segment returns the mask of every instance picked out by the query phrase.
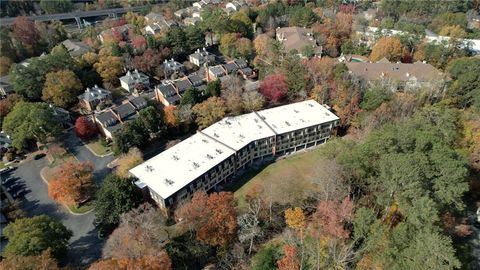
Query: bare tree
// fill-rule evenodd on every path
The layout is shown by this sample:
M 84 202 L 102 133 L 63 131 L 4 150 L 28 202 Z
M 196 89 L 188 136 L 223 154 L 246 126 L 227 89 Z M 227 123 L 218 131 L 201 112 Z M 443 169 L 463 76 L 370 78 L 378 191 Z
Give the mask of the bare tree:
M 250 256 L 255 238 L 262 237 L 263 233 L 260 226 L 259 216 L 261 208 L 262 208 L 262 204 L 261 200 L 257 198 L 254 198 L 249 201 L 247 214 L 240 215 L 237 219 L 237 223 L 239 227 L 238 234 L 239 240 L 243 243 L 248 242 L 249 244 L 248 255 Z

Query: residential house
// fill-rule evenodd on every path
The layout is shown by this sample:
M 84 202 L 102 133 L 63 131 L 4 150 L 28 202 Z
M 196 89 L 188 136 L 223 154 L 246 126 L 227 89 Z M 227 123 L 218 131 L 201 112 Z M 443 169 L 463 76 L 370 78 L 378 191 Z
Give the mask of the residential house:
M 130 174 L 136 178 L 135 185 L 153 199 L 161 209 L 167 213 L 178 205 L 192 197 L 195 192 L 199 190 L 210 192 L 218 190 L 241 174 L 249 164 L 257 164 L 323 144 L 328 140 L 333 129 L 339 125 L 339 118 L 323 106 L 313 100 L 300 102 L 233 117 L 227 117 L 200 131 L 190 137 L 130 170 Z
M 5 76 L 0 77 L 0 94 L 1 98 L 4 98 L 13 92 L 13 85 L 11 85 L 9 77 L 9 75 L 5 75 Z
M 165 20 L 162 14 L 157 13 L 153 12 L 151 12 L 144 16 L 145 20 L 145 23 L 146 25 L 154 23 L 163 21 Z
M 94 119 L 101 134 L 107 138 L 108 140 L 112 140 L 113 138 L 113 134 L 120 129 L 121 129 L 121 124 L 114 112 L 110 109 L 108 109 L 108 110 L 101 113 L 95 115 Z
M 84 93 L 78 96 L 80 106 L 84 108 L 88 111 L 92 111 L 96 109 L 99 104 L 107 104 L 111 103 L 112 99 L 112 97 L 111 92 L 102 88 L 98 87 L 98 85 L 93 85 L 95 86 L 91 88 L 87 87 Z
M 0 133 L 0 152 L 3 153 L 7 151 L 11 146 L 12 144 L 12 140 L 9 135 L 5 134 L 2 130 Z
M 403 90 L 407 91 L 417 89 L 420 87 L 427 89 L 437 89 L 443 92 L 445 89 L 445 83 L 448 78 L 440 71 L 431 65 L 426 63 L 418 62 L 412 64 L 400 63 L 392 63 L 384 61 L 375 63 L 363 62 L 346 62 L 350 74 L 368 84 L 378 82 L 386 82 L 392 91 Z M 431 87 L 435 85 L 439 87 Z M 440 93 L 433 93 L 436 94 L 442 94 Z
M 185 72 L 185 66 L 182 64 L 176 61 L 172 58 L 169 60 L 165 59 L 163 65 L 165 78 L 169 78 L 171 75 L 176 74 L 179 76 Z
M 467 27 L 469 29 L 480 29 L 480 14 L 477 12 L 473 10 L 472 9 L 471 14 L 470 13 L 469 15 L 467 11 L 467 20 L 468 20 Z
M 49 103 L 49 107 L 52 109 L 53 113 L 54 120 L 59 123 L 65 128 L 68 128 L 72 126 L 73 124 L 73 120 L 70 114 L 70 112 L 62 108 L 54 106 L 50 104 Z
M 139 111 L 144 108 L 148 106 L 148 104 L 144 97 L 137 96 L 139 97 L 135 97 L 128 100 L 128 102 L 134 106 L 137 111 Z
M 92 50 L 88 45 L 83 42 L 78 41 L 74 41 L 70 39 L 68 39 L 62 42 L 62 43 L 65 47 L 71 56 L 75 58 L 75 57 L 79 57 L 88 52 L 91 52 Z
M 203 94 L 205 94 L 206 86 L 203 77 L 199 75 L 194 73 L 189 75 L 188 78 L 194 88 Z
M 123 76 L 119 78 L 122 88 L 123 88 L 129 92 L 132 93 L 134 92 L 136 86 L 141 85 L 142 85 L 146 88 L 150 87 L 149 77 L 143 73 L 138 71 L 136 68 L 133 72 L 129 71 Z
M 147 106 L 147 101 L 142 97 L 137 97 L 126 101 L 121 105 L 111 108 L 110 108 L 103 112 L 99 113 L 94 116 L 94 119 L 102 135 L 104 135 L 108 140 L 112 140 L 115 132 L 121 129 L 122 125 L 126 122 L 136 119 L 139 111 Z
M 134 30 L 134 26 L 130 24 L 126 24 L 120 26 L 107 29 L 103 31 L 97 36 L 99 40 L 103 43 L 104 43 L 106 39 L 114 37 L 114 33 L 119 33 L 117 34 L 121 35 L 123 40 L 128 40 L 129 38 L 129 32 Z
M 236 1 L 229 2 L 225 5 L 225 9 L 224 10 L 228 13 L 226 14 L 231 14 L 235 12 L 238 12 L 244 5 L 245 7 L 245 3 L 244 1 L 234 0 Z
M 204 47 L 203 50 L 197 49 L 196 52 L 189 55 L 189 61 L 195 65 L 198 66 L 203 66 L 205 63 L 210 64 L 214 63 L 215 61 L 215 55 L 209 53 Z
M 188 77 L 183 77 L 183 78 L 172 81 L 174 86 L 176 89 L 178 94 L 182 95 L 185 91 L 193 86 Z
M 174 12 L 174 15 L 179 18 L 182 19 L 188 16 L 189 14 L 189 10 L 185 8 L 183 9 L 181 9 Z
M 296 27 L 285 27 L 283 28 L 277 28 L 276 33 L 276 38 L 283 46 L 286 52 L 290 52 L 295 50 L 300 57 L 308 57 L 308 55 L 304 55 L 307 51 L 311 52 L 313 56 L 321 56 L 322 52 L 322 47 L 318 45 L 313 35 L 312 30 L 308 28 Z
M 155 87 L 155 95 L 157 100 L 165 106 L 171 106 L 179 104 L 180 100 L 180 97 L 177 92 L 175 86 L 170 83 L 166 83 L 164 84 L 160 84 Z
M 209 66 L 207 70 L 206 71 L 206 80 L 209 81 L 213 81 L 219 79 L 224 76 L 226 75 L 226 73 L 224 68 L 222 65 L 218 65 L 216 66 Z
M 201 21 L 201 19 L 197 17 L 188 17 L 183 20 L 183 24 L 187 26 L 190 25 L 194 26 L 199 24 Z
M 199 1 L 192 4 L 193 7 L 198 9 L 200 10 L 204 8 L 204 7 L 208 5 L 207 4 L 206 2 L 202 0 L 203 1 Z
M 211 32 L 209 32 L 205 34 L 205 46 L 209 47 L 210 46 L 218 45 L 220 40 L 220 36 L 218 34 Z

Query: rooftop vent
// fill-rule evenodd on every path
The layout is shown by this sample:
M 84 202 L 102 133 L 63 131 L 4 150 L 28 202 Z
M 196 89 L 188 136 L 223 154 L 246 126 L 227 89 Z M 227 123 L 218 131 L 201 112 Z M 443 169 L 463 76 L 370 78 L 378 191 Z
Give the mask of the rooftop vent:
M 218 154 L 222 154 L 224 152 L 222 150 L 218 149 L 216 149 L 216 153 Z
M 151 172 L 155 169 L 150 165 L 146 165 L 145 168 L 145 169 L 147 172 Z
M 207 143 L 208 143 L 208 140 L 204 139 L 202 139 L 202 142 Z
M 299 111 L 295 109 L 294 110 L 295 113 L 299 113 Z
M 219 135 L 216 133 L 214 133 L 214 137 L 219 138 Z
M 310 103 L 308 103 L 308 106 L 313 107 L 314 107 L 314 105 Z
M 179 157 L 175 155 L 174 154 L 172 158 L 174 159 L 172 160 L 178 161 L 179 159 Z
M 198 163 L 194 162 L 193 161 L 193 165 L 194 169 L 196 169 L 200 167 L 200 165 Z
M 168 186 L 172 186 L 174 183 L 174 181 L 170 179 L 166 178 L 165 180 L 164 178 L 164 183 Z
M 254 119 L 255 123 L 258 123 L 258 119 L 254 118 L 256 119 Z
M 291 126 L 291 124 L 287 121 L 285 121 L 285 123 L 287 126 Z
M 214 157 L 209 154 L 207 154 L 206 157 L 210 160 L 214 159 L 212 158 Z

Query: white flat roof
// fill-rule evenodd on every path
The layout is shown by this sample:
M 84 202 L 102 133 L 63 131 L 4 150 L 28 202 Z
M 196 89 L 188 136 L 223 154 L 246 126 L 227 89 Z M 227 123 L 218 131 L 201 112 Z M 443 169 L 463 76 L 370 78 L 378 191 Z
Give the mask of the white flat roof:
M 233 117 L 227 117 L 219 121 L 205 129 L 201 131 L 211 137 L 216 139 L 238 151 L 250 142 L 260 139 L 275 136 L 275 134 L 267 124 L 263 121 L 254 113 L 251 113 Z
M 214 167 L 252 141 L 296 130 L 340 119 L 314 100 L 300 102 L 233 117 L 226 117 L 205 129 L 130 170 L 133 175 L 139 179 L 136 183 L 139 187 L 147 186 L 165 199 L 169 197 L 209 170 Z
M 153 190 L 163 198 L 167 198 L 215 166 L 219 163 L 235 153 L 234 151 L 210 138 L 202 134 L 197 133 L 145 162 L 129 171 L 140 180 L 135 183 L 139 186 L 146 185 Z
M 260 111 L 258 113 L 270 127 L 274 129 L 277 134 L 285 133 L 307 127 L 321 124 L 327 122 L 338 120 L 338 117 L 323 106 L 313 100 L 305 101 L 277 107 Z

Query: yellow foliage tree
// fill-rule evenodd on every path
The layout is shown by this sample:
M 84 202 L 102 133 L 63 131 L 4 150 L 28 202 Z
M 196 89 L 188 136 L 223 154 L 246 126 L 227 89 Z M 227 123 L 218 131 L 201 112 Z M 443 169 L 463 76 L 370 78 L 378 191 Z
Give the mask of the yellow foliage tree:
M 293 229 L 297 230 L 302 231 L 306 224 L 306 219 L 302 209 L 298 207 L 294 207 L 296 208 L 290 208 L 285 211 L 285 219 L 288 226 Z
M 118 82 L 118 78 L 122 73 L 123 67 L 122 58 L 113 56 L 101 56 L 99 60 L 99 62 L 95 63 L 94 66 L 95 70 L 99 73 L 102 78 L 104 82 L 112 84 L 114 84 Z
M 380 60 L 385 57 L 390 61 L 395 62 L 400 60 L 404 50 L 403 46 L 399 38 L 395 37 L 381 37 L 372 49 L 372 52 L 370 56 L 370 59 L 375 62 Z
M 196 120 L 199 127 L 202 129 L 210 125 L 223 118 L 226 112 L 226 107 L 225 102 L 222 98 L 216 97 L 211 97 L 203 102 L 194 106 L 192 111 L 196 114 L 197 118 Z
M 454 25 L 456 26 L 446 26 L 442 27 L 439 33 L 440 35 L 444 36 L 448 36 L 455 39 L 465 38 L 467 34 L 463 28 L 458 25 Z
M 128 171 L 132 168 L 140 164 L 144 161 L 143 158 L 142 154 L 138 148 L 131 148 L 127 154 L 124 154 L 118 158 L 118 165 L 116 171 L 116 173 L 119 177 L 126 178 L 128 177 Z

